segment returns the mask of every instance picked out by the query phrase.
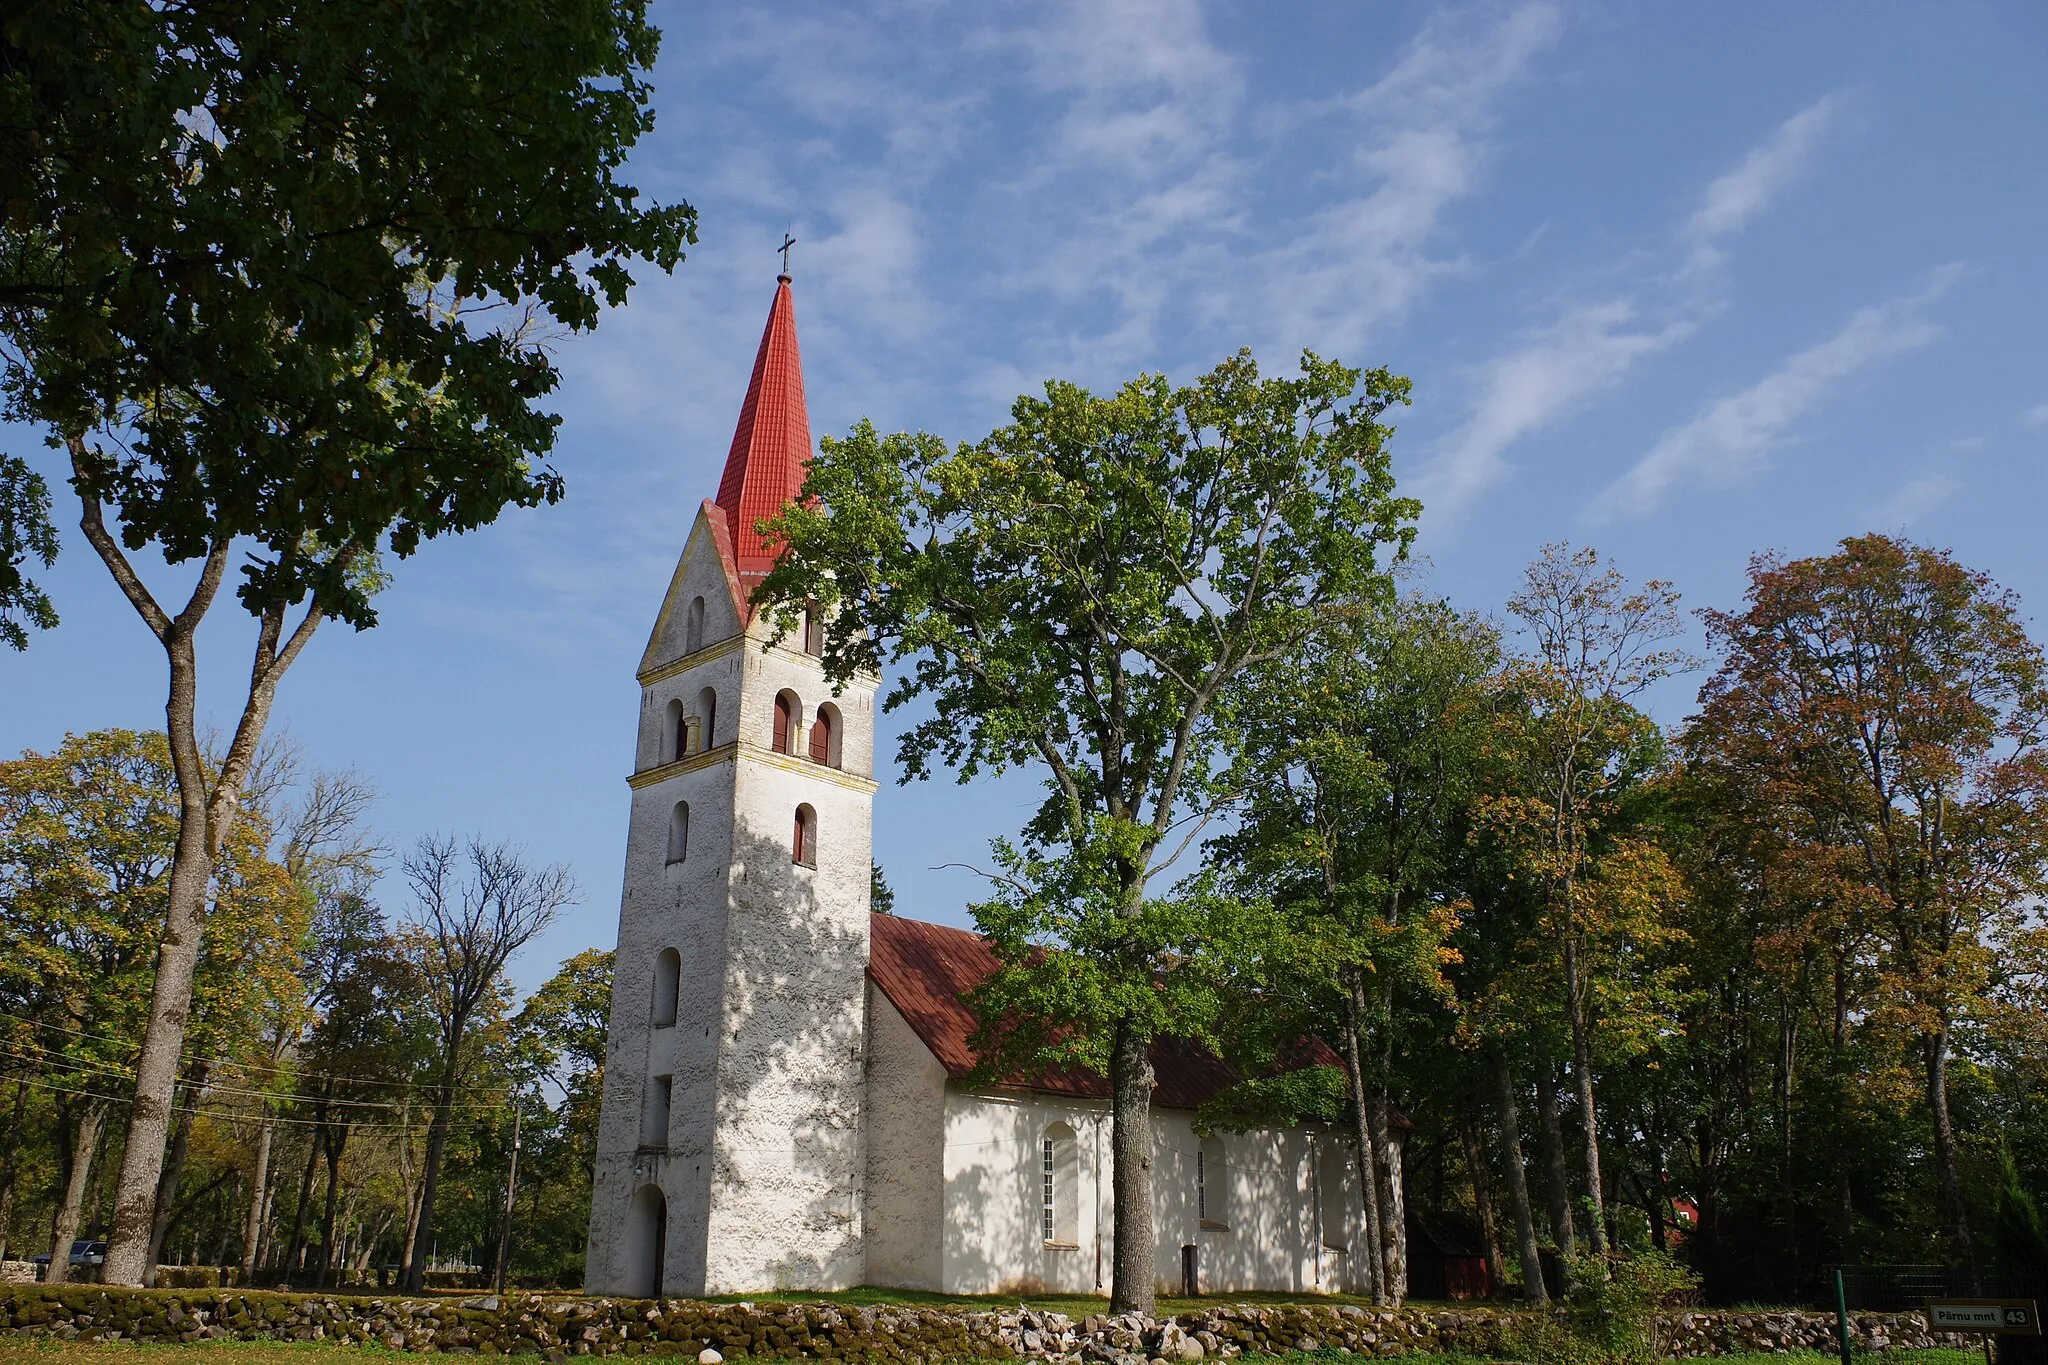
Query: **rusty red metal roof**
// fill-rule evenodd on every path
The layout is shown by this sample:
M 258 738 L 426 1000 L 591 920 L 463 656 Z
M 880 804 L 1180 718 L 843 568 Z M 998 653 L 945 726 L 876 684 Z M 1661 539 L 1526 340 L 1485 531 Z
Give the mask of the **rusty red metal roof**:
M 759 521 L 776 516 L 800 491 L 812 449 L 789 276 L 780 276 L 715 502 L 726 516 L 741 592 L 741 611 L 750 613 L 749 598 L 774 564 L 775 554 L 755 528 Z
M 998 969 L 998 959 L 986 939 L 970 931 L 878 913 L 872 917 L 869 976 L 955 1081 L 967 1078 L 979 1060 L 971 1041 L 979 1022 L 967 995 Z M 1150 1050 L 1155 1073 L 1154 1104 L 1166 1108 L 1195 1109 L 1238 1080 L 1237 1072 L 1214 1054 L 1182 1039 L 1161 1039 Z M 1107 1101 L 1112 1093 L 1108 1079 L 1080 1069 L 1068 1068 L 1003 1078 L 1002 1084 Z M 1339 1059 L 1318 1040 L 1310 1040 L 1306 1061 L 1335 1065 Z

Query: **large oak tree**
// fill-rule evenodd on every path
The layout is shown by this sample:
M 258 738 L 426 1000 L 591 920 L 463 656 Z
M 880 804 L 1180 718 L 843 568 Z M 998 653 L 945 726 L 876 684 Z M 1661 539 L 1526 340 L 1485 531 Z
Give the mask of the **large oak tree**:
M 0 13 L 0 368 L 8 417 L 40 426 L 66 463 L 84 534 L 166 654 L 167 728 L 179 786 L 180 825 L 105 1270 L 110 1284 L 141 1280 L 213 861 L 228 833 L 280 680 L 326 617 L 369 627 L 379 551 L 410 555 L 423 540 L 489 523 L 504 506 L 554 502 L 563 483 L 545 463 L 558 421 L 538 406 L 559 380 L 539 335 L 589 327 L 626 296 L 632 259 L 671 269 L 695 234 L 691 208 L 646 206 L 620 175 L 626 153 L 651 122 L 647 76 L 659 43 L 642 0 L 19 0 Z M 239 601 L 258 623 L 245 700 L 218 768 L 203 764 L 195 728 L 198 629 L 232 568 Z M 0 547 L 0 636 L 48 617 L 20 565 L 48 549 L 36 489 L 12 474 Z M 181 606 L 134 557 L 147 548 L 198 571 Z
M 975 912 L 1005 965 L 982 998 L 992 1040 L 1108 1074 L 1113 1091 L 1114 1307 L 1149 1311 L 1155 1290 L 1150 1043 L 1161 1035 L 1208 1036 L 1219 1008 L 1214 965 L 1245 926 L 1243 913 L 1223 896 L 1165 894 L 1157 883 L 1232 792 L 1221 778 L 1234 737 L 1219 722 L 1219 698 L 1244 670 L 1297 653 L 1343 606 L 1387 593 L 1385 555 L 1405 552 L 1419 505 L 1394 495 L 1382 415 L 1409 387 L 1386 370 L 1362 372 L 1305 353 L 1298 378 L 1265 378 L 1245 351 L 1184 388 L 1146 375 L 1103 397 L 1062 381 L 1015 402 L 1011 423 L 972 446 L 858 426 L 847 439 L 823 441 L 800 502 L 773 524 L 787 549 L 760 596 L 789 617 L 806 601 L 829 608 L 825 666 L 835 680 L 901 663 L 888 707 L 926 698 L 932 709 L 905 732 L 898 755 L 909 778 L 947 762 L 964 782 L 979 773 L 1031 767 L 1044 777 L 1048 797 L 1019 842 L 999 844 L 995 896 Z M 1003 1026 L 1020 1020 L 1049 1024 L 1017 1035 Z

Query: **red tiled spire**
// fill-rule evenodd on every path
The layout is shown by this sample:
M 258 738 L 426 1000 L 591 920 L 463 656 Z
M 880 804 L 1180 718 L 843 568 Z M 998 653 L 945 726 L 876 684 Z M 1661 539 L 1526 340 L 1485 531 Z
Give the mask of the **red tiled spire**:
M 775 555 L 755 528 L 758 521 L 773 517 L 798 496 L 812 450 L 789 276 L 781 274 L 716 499 L 728 522 L 741 591 L 748 598 L 773 566 Z

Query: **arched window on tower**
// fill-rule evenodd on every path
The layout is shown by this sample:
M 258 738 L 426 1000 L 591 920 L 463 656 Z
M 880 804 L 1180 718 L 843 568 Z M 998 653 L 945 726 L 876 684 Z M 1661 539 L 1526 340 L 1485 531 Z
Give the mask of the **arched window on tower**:
M 673 808 L 668 834 L 667 863 L 672 864 L 683 862 L 687 859 L 690 814 L 687 802 L 678 801 Z
M 688 751 L 688 730 L 681 701 L 677 699 L 667 703 L 664 723 L 661 762 L 667 762 L 684 757 Z
M 808 804 L 801 804 L 795 809 L 792 842 L 792 860 L 794 864 L 814 868 L 817 862 L 816 842 L 817 836 L 817 818 L 814 809 Z
M 776 696 L 771 748 L 777 753 L 795 754 L 796 731 L 801 710 L 800 702 L 793 692 L 786 690 Z
M 808 755 L 813 762 L 836 768 L 841 766 L 840 751 L 841 718 L 836 706 L 828 702 L 820 705 L 808 737 Z
M 715 732 L 717 697 L 715 689 L 707 686 L 700 692 L 697 703 L 697 745 L 699 751 L 711 749 L 718 743 Z
M 677 949 L 670 947 L 661 950 L 656 956 L 650 1010 L 650 1023 L 655 1027 L 670 1027 L 676 1023 L 680 980 L 680 955 Z
M 703 648 L 706 607 L 705 600 L 701 595 L 693 599 L 687 610 L 685 636 L 685 653 L 695 653 Z
M 805 653 L 815 656 L 821 656 L 824 649 L 824 622 L 822 610 L 815 604 L 810 604 L 805 607 L 803 623 L 803 649 Z

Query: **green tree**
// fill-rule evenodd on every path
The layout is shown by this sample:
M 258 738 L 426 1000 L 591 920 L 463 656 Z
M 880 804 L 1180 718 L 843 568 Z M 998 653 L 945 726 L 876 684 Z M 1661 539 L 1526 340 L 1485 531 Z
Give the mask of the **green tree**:
M 906 731 L 899 752 L 907 781 L 946 761 L 961 779 L 1028 764 L 1044 775 L 1048 797 L 1019 842 L 998 842 L 994 898 L 975 909 L 1003 964 L 979 1001 L 1001 1055 L 1063 1058 L 1109 1074 L 1113 1093 L 1115 1243 L 1112 1302 L 1119 1310 L 1150 1309 L 1155 1291 L 1149 1043 L 1163 1034 L 1212 1035 L 1221 961 L 1251 924 L 1243 908 L 1213 894 L 1158 895 L 1153 887 L 1234 794 L 1219 780 L 1233 737 L 1218 724 L 1222 694 L 1244 670 L 1294 654 L 1328 624 L 1334 609 L 1389 592 L 1381 552 L 1404 553 L 1418 505 L 1394 495 L 1381 415 L 1408 394 L 1407 382 L 1382 369 L 1364 373 L 1304 353 L 1299 379 L 1263 379 L 1245 351 L 1185 388 L 1145 375 L 1104 398 L 1062 381 L 1015 402 L 1012 424 L 957 450 L 928 435 L 879 436 L 868 423 L 822 445 L 801 499 L 772 524 L 787 550 L 759 594 L 790 625 L 803 602 L 830 609 L 824 661 L 834 679 L 905 663 L 887 706 L 928 697 L 933 712 Z M 1002 1028 L 1003 1018 L 1038 1024 L 1025 1032 Z
M 0 453 L 0 642 L 18 651 L 28 647 L 27 628 L 49 629 L 57 625 L 57 614 L 45 593 L 22 568 L 32 557 L 47 568 L 54 563 L 59 547 L 54 526 L 49 521 L 50 500 L 46 481 L 21 458 Z
M 626 297 L 634 258 L 671 269 L 695 234 L 691 208 L 643 206 L 619 174 L 627 151 L 650 125 L 648 71 L 659 43 L 642 0 L 191 0 L 23 0 L 0 18 L 0 377 L 8 417 L 41 426 L 67 461 L 85 536 L 167 654 L 167 725 L 179 786 L 181 823 L 104 1273 L 111 1284 L 141 1280 L 210 878 L 282 677 L 326 617 L 369 627 L 376 554 L 410 555 L 423 540 L 484 525 L 504 507 L 556 501 L 563 483 L 545 463 L 558 421 L 536 407 L 560 378 L 540 341 L 549 328 L 586 329 Z M 241 547 L 239 599 L 258 623 L 246 697 L 217 771 L 206 771 L 194 727 L 198 629 Z M 147 547 L 199 571 L 184 605 L 163 605 L 130 556 Z M 8 573 L 43 534 L 9 526 Z M 0 505 L 37 523 L 33 497 Z M 12 601 L 34 618 L 36 601 L 16 584 Z
M 516 1220 L 515 1264 L 522 1273 L 549 1275 L 566 1284 L 580 1284 L 602 1094 L 606 1040 L 615 956 L 612 951 L 591 949 L 565 960 L 556 973 L 525 1001 L 511 1023 L 520 1065 L 527 1116 L 521 1187 L 528 1207 Z M 561 1102 L 550 1108 L 536 1103 L 543 1084 L 560 1092 Z
M 1273 904 L 1284 928 L 1286 958 L 1257 983 L 1260 999 L 1269 1000 L 1276 976 L 1315 992 L 1319 1004 L 1305 1028 L 1338 1039 L 1347 1074 L 1347 1102 L 1371 1242 L 1362 1261 L 1374 1296 L 1397 1305 L 1406 1295 L 1405 1206 L 1398 1150 L 1389 1122 L 1389 1087 L 1400 1003 L 1443 1002 L 1452 992 L 1443 972 L 1457 915 L 1445 899 L 1445 865 L 1464 836 L 1458 818 L 1473 798 L 1487 734 L 1499 644 L 1495 631 L 1441 602 L 1409 599 L 1362 605 L 1344 625 L 1241 677 L 1229 696 L 1228 720 L 1242 738 L 1233 783 L 1246 793 L 1238 828 L 1213 846 L 1235 889 Z

